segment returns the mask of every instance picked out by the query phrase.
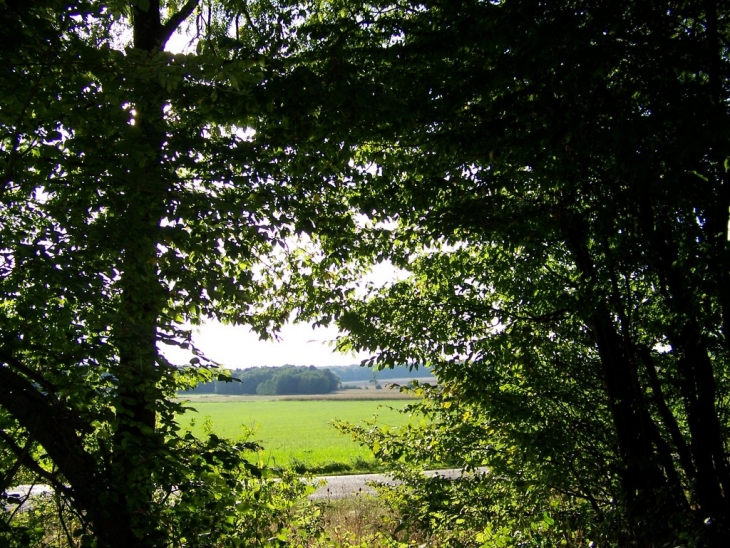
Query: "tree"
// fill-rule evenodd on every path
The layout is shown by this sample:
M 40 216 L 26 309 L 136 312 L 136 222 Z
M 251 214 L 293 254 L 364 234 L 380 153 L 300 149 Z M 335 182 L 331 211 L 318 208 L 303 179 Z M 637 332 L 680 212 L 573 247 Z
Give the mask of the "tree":
M 308 71 L 328 105 L 333 131 L 346 143 L 357 142 L 361 173 L 353 176 L 350 201 L 372 221 L 323 243 L 378 262 L 387 258 L 413 276 L 351 303 L 339 314 L 327 310 L 349 334 L 341 347 L 372 350 L 375 365 L 430 364 L 443 385 L 429 411 L 453 429 L 443 439 L 452 453 L 463 443 L 466 465 L 490 464 L 500 471 L 493 481 L 537 481 L 546 496 L 588 500 L 594 520 L 608 523 L 616 542 L 650 546 L 700 534 L 703 543 L 724 547 L 730 538 L 728 438 L 728 316 L 730 312 L 728 209 L 730 202 L 728 120 L 730 11 L 720 2 L 465 2 L 336 2 L 307 28 L 314 43 Z M 479 417 L 473 428 L 459 429 L 457 416 Z
M 297 482 L 277 504 L 277 486 L 259 484 L 257 497 L 270 497 L 272 512 L 257 504 L 246 486 L 254 484 L 260 471 L 243 456 L 252 444 L 229 445 L 214 436 L 201 442 L 180 431 L 175 415 L 184 409 L 172 399 L 178 389 L 216 376 L 214 365 L 199 354 L 189 365 L 170 364 L 160 352 L 160 345 L 190 346 L 189 333 L 180 326 L 206 316 L 250 325 L 263 335 L 288 318 L 289 311 L 274 300 L 282 279 L 276 265 L 286 250 L 288 237 L 302 231 L 325 206 L 306 199 L 310 193 L 327 196 L 321 177 L 284 175 L 282 166 L 291 164 L 296 141 L 275 109 L 287 100 L 287 90 L 270 91 L 270 81 L 291 70 L 286 57 L 294 50 L 287 29 L 297 13 L 277 3 L 173 1 L 146 0 L 104 3 L 82 0 L 6 1 L 0 7 L 7 40 L 0 51 L 0 168 L 0 412 L 3 491 L 23 473 L 53 486 L 63 502 L 72 506 L 83 534 L 94 536 L 99 546 L 155 546 L 226 542 L 234 533 L 240 542 L 260 543 L 261 534 L 284 517 L 300 489 Z M 198 40 L 194 53 L 172 54 L 164 49 L 173 34 L 185 28 Z M 323 177 L 333 179 L 338 155 L 323 145 L 333 167 Z
M 258 367 L 234 370 L 231 374 L 231 379 L 200 384 L 193 389 L 192 393 L 247 394 L 275 395 L 280 394 L 324 394 L 337 390 L 340 386 L 339 378 L 328 369 L 318 369 L 312 365 L 308 368 L 293 366 L 284 366 L 280 367 Z

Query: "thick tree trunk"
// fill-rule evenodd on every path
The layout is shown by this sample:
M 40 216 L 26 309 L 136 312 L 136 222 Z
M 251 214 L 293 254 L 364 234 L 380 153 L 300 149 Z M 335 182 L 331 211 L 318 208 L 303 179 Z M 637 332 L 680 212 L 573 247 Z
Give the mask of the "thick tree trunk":
M 132 90 L 130 100 L 136 114 L 129 142 L 120 144 L 119 151 L 132 155 L 128 171 L 104 191 L 118 191 L 119 203 L 127 204 L 115 214 L 124 220 L 124 233 L 120 248 L 120 306 L 112 323 L 110 340 L 118 352 L 118 362 L 110 371 L 116 384 L 114 434 L 111 451 L 107 453 L 87 451 L 85 436 L 95 429 L 55 396 L 56 389 L 10 354 L 0 353 L 0 403 L 49 455 L 68 487 L 63 487 L 74 506 L 89 524 L 101 548 L 131 548 L 163 545 L 157 522 L 151 520 L 157 458 L 164 447 L 164 440 L 156 430 L 156 409 L 164 395 L 159 385 L 161 374 L 158 366 L 157 326 L 166 295 L 156 269 L 160 225 L 164 217 L 169 183 L 162 164 L 166 130 L 163 110 L 165 102 L 164 89 L 156 82 L 157 74 L 141 71 L 124 74 L 125 82 Z M 134 55 L 150 59 L 161 50 L 174 29 L 191 14 L 200 0 L 190 0 L 163 25 L 159 0 L 133 5 Z
M 163 113 L 164 97 L 162 87 L 156 95 L 149 81 L 140 81 L 139 91 L 131 91 L 135 114 L 133 135 L 126 150 L 139 150 L 142 161 L 136 161 L 121 184 L 127 205 L 122 217 L 128 229 L 121 251 L 121 304 L 118 314 L 118 321 L 113 327 L 113 339 L 119 353 L 117 378 L 118 392 L 116 407 L 117 424 L 114 439 L 112 470 L 116 495 L 124 508 L 123 517 L 136 533 L 138 546 L 155 546 L 157 541 L 151 508 L 154 491 L 154 468 L 164 442 L 156 431 L 156 408 L 163 395 L 159 386 L 160 376 L 157 345 L 157 327 L 165 296 L 157 270 L 157 261 L 160 226 L 165 214 L 165 203 L 168 185 L 162 166 L 163 145 L 165 137 Z M 153 0 L 146 11 L 135 5 L 133 11 L 134 45 L 137 54 L 143 58 L 159 52 L 164 43 L 159 2 Z

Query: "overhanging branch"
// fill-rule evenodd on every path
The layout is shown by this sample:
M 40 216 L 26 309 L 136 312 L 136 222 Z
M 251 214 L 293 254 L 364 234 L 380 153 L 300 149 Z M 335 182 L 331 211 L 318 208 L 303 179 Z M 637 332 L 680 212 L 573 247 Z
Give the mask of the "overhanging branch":
M 87 509 L 96 507 L 98 492 L 103 491 L 98 484 L 100 478 L 95 473 L 97 466 L 93 458 L 84 449 L 82 439 L 74 428 L 71 421 L 65 419 L 74 414 L 62 404 L 41 392 L 41 387 L 34 384 L 2 363 L 0 367 L 0 386 L 4 386 L 0 393 L 0 405 L 10 413 L 23 428 L 41 444 L 72 488 L 74 497 Z
M 186 4 L 165 23 L 162 29 L 161 44 L 164 46 L 170 38 L 172 34 L 193 12 L 199 3 L 199 0 L 189 0 Z

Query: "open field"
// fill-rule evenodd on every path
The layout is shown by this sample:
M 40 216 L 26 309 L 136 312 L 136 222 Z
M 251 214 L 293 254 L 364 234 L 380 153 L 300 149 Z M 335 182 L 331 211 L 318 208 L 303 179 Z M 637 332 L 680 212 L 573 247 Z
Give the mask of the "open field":
M 203 436 L 206 422 L 218 436 L 233 438 L 245 436 L 247 432 L 253 432 L 249 439 L 257 441 L 265 448 L 258 457 L 265 463 L 271 465 L 293 465 L 316 473 L 349 472 L 363 471 L 371 469 L 367 462 L 372 462 L 373 456 L 369 450 L 361 447 L 331 426 L 330 422 L 337 419 L 360 424 L 377 414 L 377 426 L 383 428 L 392 428 L 408 423 L 410 417 L 396 412 L 409 402 L 400 395 L 400 399 L 393 398 L 399 393 L 385 390 L 351 390 L 344 393 L 349 396 L 351 392 L 371 392 L 382 397 L 378 399 L 343 399 L 343 394 L 325 399 L 294 400 L 268 396 L 200 396 L 183 399 L 198 412 L 189 412 L 179 421 L 184 428 L 194 419 L 191 429 L 195 435 Z

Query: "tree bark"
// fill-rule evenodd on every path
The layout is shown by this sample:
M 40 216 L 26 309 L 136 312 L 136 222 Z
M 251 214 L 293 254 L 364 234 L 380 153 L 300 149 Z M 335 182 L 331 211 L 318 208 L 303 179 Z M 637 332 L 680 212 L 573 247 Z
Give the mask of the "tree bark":
M 165 134 L 164 106 L 165 102 L 164 90 L 157 83 L 142 80 L 132 86 L 132 100 L 135 112 L 134 131 L 127 150 L 140 149 L 145 159 L 128 172 L 120 185 L 128 202 L 122 218 L 128 230 L 121 251 L 121 302 L 117 321 L 112 330 L 113 340 L 118 349 L 116 427 L 112 460 L 113 485 L 125 485 L 126 489 L 117 493 L 137 535 L 137 546 L 154 546 L 158 544 L 152 512 L 156 458 L 164 448 L 164 441 L 156 429 L 156 408 L 164 396 L 159 385 L 161 375 L 157 345 L 157 326 L 165 301 L 165 293 L 157 269 L 158 244 L 160 240 L 160 225 L 165 216 L 165 206 L 169 184 L 162 165 Z M 143 58 L 151 58 L 163 48 L 167 31 L 161 22 L 160 1 L 152 0 L 145 11 L 137 4 L 133 9 L 134 49 Z

